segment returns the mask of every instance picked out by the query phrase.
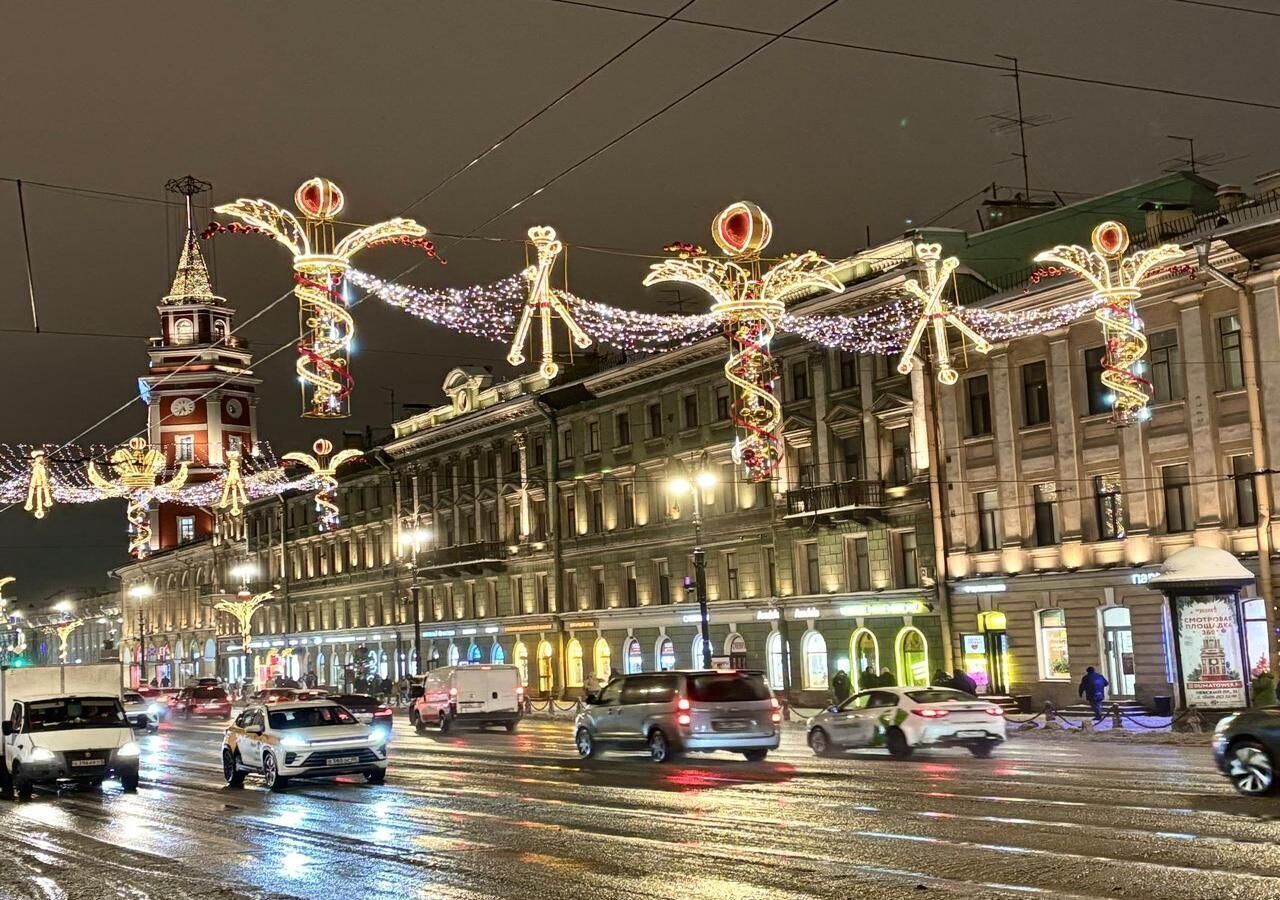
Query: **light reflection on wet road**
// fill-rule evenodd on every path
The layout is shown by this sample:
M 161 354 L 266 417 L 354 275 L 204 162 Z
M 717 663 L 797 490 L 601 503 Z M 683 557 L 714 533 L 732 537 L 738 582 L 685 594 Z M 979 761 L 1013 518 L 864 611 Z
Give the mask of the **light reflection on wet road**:
M 1128 746 L 1026 738 L 1015 740 L 985 761 L 951 750 L 894 762 L 876 752 L 825 761 L 811 756 L 798 730 L 762 765 L 726 754 L 689 757 L 668 766 L 653 765 L 643 755 L 611 754 L 583 763 L 574 754 L 568 724 L 529 721 L 514 736 L 501 732 L 419 737 L 399 722 L 387 784 L 296 782 L 283 794 L 269 794 L 251 777 L 243 791 L 222 786 L 215 725 L 176 726 L 146 740 L 142 786 L 135 797 L 110 789 L 42 795 L 26 804 L 0 804 L 0 899 L 279 897 L 324 898 L 680 898 L 917 897 L 924 893 L 969 897 L 1280 898 L 1280 801 L 1244 801 L 1212 770 L 1206 747 Z

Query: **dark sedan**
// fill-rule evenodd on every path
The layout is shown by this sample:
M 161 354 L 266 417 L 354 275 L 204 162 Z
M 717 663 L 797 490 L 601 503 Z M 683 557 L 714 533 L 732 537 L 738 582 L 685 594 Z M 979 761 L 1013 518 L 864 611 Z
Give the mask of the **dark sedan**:
M 1213 739 L 1214 759 L 1219 768 L 1229 779 L 1237 791 L 1245 796 L 1258 797 L 1273 794 L 1277 789 L 1276 762 L 1280 757 L 1280 708 L 1261 708 L 1226 717 L 1218 723 Z
M 360 722 L 370 725 L 386 725 L 389 730 L 393 722 L 393 710 L 374 697 L 361 694 L 334 694 L 327 698 L 347 708 Z

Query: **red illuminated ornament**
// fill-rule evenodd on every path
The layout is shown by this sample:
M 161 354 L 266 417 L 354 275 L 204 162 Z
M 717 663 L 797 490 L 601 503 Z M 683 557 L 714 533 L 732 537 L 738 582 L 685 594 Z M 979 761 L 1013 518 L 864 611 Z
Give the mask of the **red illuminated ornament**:
M 759 254 L 770 241 L 772 229 L 771 221 L 757 205 L 749 201 L 738 201 L 721 211 L 714 221 L 712 230 L 713 238 L 724 253 L 730 256 L 751 256 Z
M 335 183 L 328 179 L 320 177 L 313 177 L 301 185 L 295 193 L 295 205 L 309 218 L 327 220 L 334 218 L 344 207 L 344 195 Z
M 1126 228 L 1120 223 L 1113 221 L 1105 221 L 1094 228 L 1091 237 L 1091 241 L 1097 251 L 1108 257 L 1118 256 L 1126 250 L 1129 244 L 1129 236 Z

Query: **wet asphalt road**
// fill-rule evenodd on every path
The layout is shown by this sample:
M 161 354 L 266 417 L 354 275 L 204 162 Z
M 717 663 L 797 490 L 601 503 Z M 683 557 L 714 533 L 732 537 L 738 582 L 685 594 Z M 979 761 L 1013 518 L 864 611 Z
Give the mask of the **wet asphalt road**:
M 1016 738 L 985 761 L 961 751 L 939 751 L 897 763 L 875 751 L 826 761 L 813 757 L 795 729 L 764 765 L 726 754 L 700 755 L 660 767 L 641 755 L 611 754 L 583 763 L 573 752 L 569 724 L 527 720 L 515 736 L 500 732 L 418 736 L 398 722 L 389 781 L 380 788 L 354 782 L 294 782 L 285 794 L 268 794 L 252 776 L 243 791 L 223 787 L 218 760 L 219 725 L 172 726 L 145 740 L 142 787 L 134 797 L 110 788 L 37 795 L 30 803 L 0 803 L 0 898 L 343 898 L 850 898 L 947 897 L 1280 898 L 1280 802 L 1238 799 L 1210 765 L 1207 747 L 1124 746 L 1064 739 Z

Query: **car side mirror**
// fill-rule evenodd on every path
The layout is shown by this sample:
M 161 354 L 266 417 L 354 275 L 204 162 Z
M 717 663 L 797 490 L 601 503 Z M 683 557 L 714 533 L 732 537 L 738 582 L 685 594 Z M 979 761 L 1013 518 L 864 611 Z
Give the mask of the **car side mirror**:
M 11 721 L 5 720 L 0 728 L 3 736 L 8 737 L 14 733 L 13 724 Z
M 839 705 L 833 705 L 828 707 L 827 712 L 839 712 Z

